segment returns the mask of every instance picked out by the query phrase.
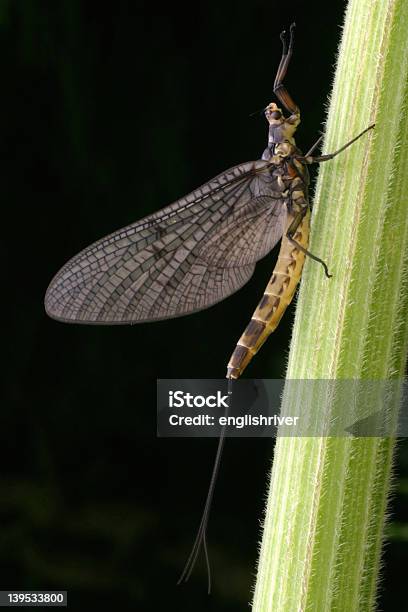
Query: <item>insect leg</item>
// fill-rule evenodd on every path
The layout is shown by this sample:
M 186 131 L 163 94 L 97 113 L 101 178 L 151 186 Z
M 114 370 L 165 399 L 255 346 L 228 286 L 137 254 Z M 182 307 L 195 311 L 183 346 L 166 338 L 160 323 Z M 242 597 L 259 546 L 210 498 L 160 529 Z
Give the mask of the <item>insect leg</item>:
M 336 156 L 350 146 L 368 131 L 374 128 L 375 124 L 372 124 L 351 140 L 349 141 L 339 149 L 331 154 L 327 154 L 319 156 L 311 156 L 309 152 L 312 152 L 319 141 L 313 146 L 306 156 L 294 156 L 294 158 L 305 164 L 319 163 L 333 159 Z
M 287 110 L 292 114 L 298 113 L 299 109 L 287 91 L 283 83 L 293 51 L 294 33 L 295 23 L 292 23 L 290 27 L 290 33 L 289 46 L 287 46 L 286 37 L 286 32 L 283 31 L 280 36 L 283 46 L 281 59 L 274 82 L 274 93 Z
M 306 154 L 305 157 L 307 157 L 311 156 L 312 152 L 314 151 L 323 139 L 324 136 L 321 132 L 321 134 L 317 140 L 312 146 Z
M 305 214 L 306 209 L 302 209 L 297 213 L 289 227 L 286 233 L 287 239 L 298 249 L 306 255 L 318 262 L 323 266 L 327 279 L 332 277 L 328 270 L 327 264 L 321 259 L 313 254 L 300 244 L 296 241 L 294 237 L 297 229 L 301 222 Z

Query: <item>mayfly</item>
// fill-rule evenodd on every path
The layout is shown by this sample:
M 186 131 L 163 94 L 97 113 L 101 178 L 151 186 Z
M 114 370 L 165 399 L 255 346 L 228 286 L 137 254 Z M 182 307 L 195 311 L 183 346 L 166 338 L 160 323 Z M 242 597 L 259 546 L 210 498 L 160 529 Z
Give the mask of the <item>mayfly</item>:
M 166 207 L 98 241 L 70 260 L 55 276 L 46 292 L 45 309 L 50 316 L 60 321 L 91 324 L 130 324 L 176 317 L 202 310 L 222 300 L 242 287 L 252 276 L 256 262 L 262 258 L 281 240 L 280 252 L 273 273 L 262 298 L 232 355 L 227 368 L 229 383 L 240 376 L 254 355 L 277 325 L 294 295 L 307 256 L 322 264 L 326 277 L 330 277 L 326 263 L 308 250 L 310 215 L 307 165 L 332 159 L 374 126 L 370 126 L 334 153 L 317 156 L 312 155 L 321 137 L 304 156 L 295 143 L 294 134 L 300 122 L 300 111 L 283 84 L 293 50 L 295 24 L 291 24 L 288 43 L 285 31 L 281 33 L 283 49 L 273 88 L 275 94 L 288 116 L 273 102 L 266 107 L 265 115 L 269 125 L 268 144 L 260 160 L 240 164 L 222 173 L 191 193 Z M 210 583 L 210 576 L 206 542 L 206 528 L 224 437 L 221 435 L 205 507 L 196 540 L 180 581 L 189 578 L 201 545 L 204 549 Z

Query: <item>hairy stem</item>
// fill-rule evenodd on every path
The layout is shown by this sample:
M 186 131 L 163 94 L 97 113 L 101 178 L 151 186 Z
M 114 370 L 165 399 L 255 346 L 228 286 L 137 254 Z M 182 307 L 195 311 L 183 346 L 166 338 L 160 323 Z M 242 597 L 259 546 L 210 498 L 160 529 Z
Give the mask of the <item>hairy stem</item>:
M 317 379 L 398 380 L 403 379 L 408 345 L 408 125 L 407 107 L 408 85 L 408 3 L 404 0 L 350 0 L 347 9 L 327 123 L 324 152 L 334 151 L 373 122 L 375 128 L 334 160 L 321 165 L 315 196 L 310 250 L 328 263 L 333 278 L 328 282 L 315 262 L 307 261 L 300 292 L 287 372 L 287 379 Z M 374 609 L 386 507 L 390 483 L 394 441 L 392 437 L 321 437 L 281 438 L 277 440 L 268 498 L 253 606 L 258 612 L 329 611 L 362 612 Z M 302 409 L 317 421 L 327 419 L 327 402 L 306 393 L 302 398 Z M 286 392 L 282 410 L 290 415 L 294 393 Z M 395 416 L 398 406 L 397 396 L 391 404 Z

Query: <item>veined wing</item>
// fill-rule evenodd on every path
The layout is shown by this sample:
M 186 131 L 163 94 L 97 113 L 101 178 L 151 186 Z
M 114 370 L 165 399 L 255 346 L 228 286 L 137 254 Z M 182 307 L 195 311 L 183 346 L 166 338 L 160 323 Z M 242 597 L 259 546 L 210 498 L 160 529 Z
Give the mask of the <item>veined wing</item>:
M 256 262 L 269 252 L 281 237 L 286 219 L 286 207 L 280 193 L 273 192 L 273 178 L 268 171 L 268 161 L 254 161 L 233 167 L 169 206 L 94 243 L 69 261 L 52 280 L 45 297 L 46 311 L 51 317 L 68 322 L 109 324 L 122 323 L 133 323 L 179 316 L 209 307 L 242 287 L 252 275 Z

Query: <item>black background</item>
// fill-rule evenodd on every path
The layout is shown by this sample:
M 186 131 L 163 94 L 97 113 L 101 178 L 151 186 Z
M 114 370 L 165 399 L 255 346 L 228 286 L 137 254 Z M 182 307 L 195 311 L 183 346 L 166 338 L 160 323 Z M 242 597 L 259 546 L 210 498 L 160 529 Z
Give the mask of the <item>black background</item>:
M 173 610 L 245 610 L 251 597 L 264 500 L 274 444 L 263 440 L 228 440 L 208 532 L 214 578 L 213 595 L 207 598 L 205 569 L 202 558 L 187 586 L 175 587 L 198 524 L 217 440 L 156 439 L 155 378 L 223 378 L 227 361 L 262 292 L 272 269 L 273 255 L 261 262 L 253 279 L 240 292 L 212 309 L 181 319 L 129 327 L 92 327 L 63 325 L 45 317 L 42 300 L 51 277 L 65 261 L 94 240 L 165 205 L 234 164 L 260 157 L 266 143 L 267 125 L 262 115 L 248 116 L 272 100 L 272 84 L 280 54 L 279 32 L 296 19 L 296 52 L 286 84 L 304 113 L 297 141 L 302 149 L 309 147 L 322 127 L 342 21 L 344 2 L 250 2 L 168 3 L 49 1 L 22 0 L 16 3 L 0 1 L 2 100 L 3 272 L 6 276 L 2 341 L 5 381 L 1 413 L 0 553 L 2 589 L 68 589 L 70 609 Z M 392 520 L 401 525 L 386 549 L 380 603 L 382 610 L 400 610 L 408 552 L 402 523 L 407 514 L 407 445 L 400 443 L 397 473 L 400 478 L 392 506 Z M 290 307 L 277 331 L 250 366 L 247 377 L 284 377 L 293 312 Z

